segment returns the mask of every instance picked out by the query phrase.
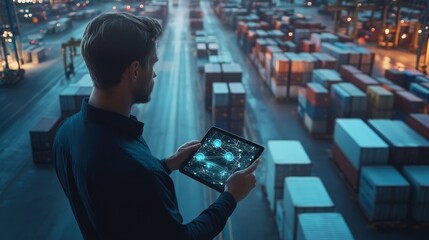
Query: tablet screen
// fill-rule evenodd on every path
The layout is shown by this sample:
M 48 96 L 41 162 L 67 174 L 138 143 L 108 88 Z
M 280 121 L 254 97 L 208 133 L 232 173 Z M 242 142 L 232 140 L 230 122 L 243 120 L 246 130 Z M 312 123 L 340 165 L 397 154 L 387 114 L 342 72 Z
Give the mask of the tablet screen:
M 264 148 L 256 144 L 213 126 L 203 139 L 201 143 L 201 146 L 189 161 L 181 168 L 181 172 L 221 192 L 224 190 L 224 185 L 228 177 L 235 172 L 246 168 L 258 158 L 262 152 Z

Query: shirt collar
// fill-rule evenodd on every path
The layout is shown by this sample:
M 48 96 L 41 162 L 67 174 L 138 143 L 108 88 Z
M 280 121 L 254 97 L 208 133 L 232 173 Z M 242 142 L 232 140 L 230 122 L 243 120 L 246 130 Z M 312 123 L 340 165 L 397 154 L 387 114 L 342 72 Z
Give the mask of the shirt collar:
M 115 130 L 129 138 L 137 138 L 141 136 L 143 132 L 144 123 L 138 121 L 136 117 L 131 114 L 129 118 L 122 115 L 112 112 L 98 108 L 88 104 L 88 99 L 85 99 L 82 103 L 81 112 L 83 116 L 85 121 L 92 122 L 99 124 L 106 125 L 106 126 Z

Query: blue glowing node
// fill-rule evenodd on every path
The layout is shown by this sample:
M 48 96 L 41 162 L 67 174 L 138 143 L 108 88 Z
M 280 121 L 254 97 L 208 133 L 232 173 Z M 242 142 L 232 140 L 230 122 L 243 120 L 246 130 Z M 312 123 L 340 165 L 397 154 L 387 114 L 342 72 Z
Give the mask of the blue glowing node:
M 228 152 L 224 154 L 224 158 L 229 161 L 232 161 L 234 159 L 234 155 L 230 152 Z
M 198 153 L 198 155 L 197 153 L 195 157 L 197 161 L 203 161 L 205 159 L 205 155 L 202 153 Z
M 213 146 L 216 148 L 217 148 L 221 147 L 222 143 L 223 142 L 219 139 L 215 139 L 213 142 Z

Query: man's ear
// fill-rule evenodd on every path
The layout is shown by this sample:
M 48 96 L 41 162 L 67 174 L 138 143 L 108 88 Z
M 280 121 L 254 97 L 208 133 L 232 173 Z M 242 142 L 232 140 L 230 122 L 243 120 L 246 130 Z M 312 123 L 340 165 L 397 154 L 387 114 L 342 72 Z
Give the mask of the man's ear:
M 137 78 L 139 71 L 140 65 L 139 61 L 134 61 L 129 65 L 128 69 L 129 79 L 133 81 L 137 80 Z

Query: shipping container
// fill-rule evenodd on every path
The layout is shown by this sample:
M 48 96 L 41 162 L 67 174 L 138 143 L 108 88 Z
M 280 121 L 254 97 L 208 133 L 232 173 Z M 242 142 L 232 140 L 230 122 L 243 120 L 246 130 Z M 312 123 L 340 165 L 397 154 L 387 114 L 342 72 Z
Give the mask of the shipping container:
M 366 91 L 368 95 L 370 104 L 376 108 L 379 109 L 384 109 L 389 110 L 393 108 L 394 103 L 394 99 L 393 94 L 380 86 L 369 86 Z
M 368 165 L 380 165 L 387 164 L 389 155 L 389 145 L 381 138 L 361 119 L 337 119 L 335 123 L 334 137 L 334 141 L 350 161 L 355 169 L 359 170 L 361 166 Z
M 389 162 L 390 164 L 399 165 L 403 165 L 420 163 L 425 164 L 429 164 L 429 141 L 415 131 L 403 122 L 399 120 L 393 120 L 378 119 L 374 120 L 367 120 L 370 127 L 390 145 Z
M 212 95 L 213 89 L 212 89 L 214 81 L 215 82 L 221 82 L 222 80 L 222 74 L 221 65 L 219 64 L 207 63 L 209 64 L 205 64 L 204 69 L 204 81 L 203 83 L 204 87 L 205 105 L 208 110 L 210 110 L 212 106 Z
M 307 91 L 306 96 L 307 100 L 311 103 L 312 106 L 317 107 L 329 107 L 330 99 L 329 93 L 327 89 L 321 84 L 316 82 L 311 82 L 313 83 L 307 83 Z
M 321 84 L 322 85 L 329 90 L 330 90 L 332 85 L 336 83 L 342 82 L 342 79 L 337 71 L 329 69 L 317 69 L 313 71 L 312 80 L 312 82 Z
M 310 176 L 312 169 L 312 163 L 303 147 L 299 141 L 281 140 L 270 140 L 268 143 L 268 153 L 269 155 L 267 161 L 266 189 L 268 201 L 270 205 L 270 209 L 275 213 L 275 202 L 283 197 L 284 183 L 284 178 L 290 176 Z
M 341 214 L 337 213 L 303 213 L 298 215 L 298 221 L 297 240 L 319 240 L 323 239 L 330 240 L 353 240 L 354 238 L 345 220 Z
M 242 81 L 243 71 L 239 63 L 228 63 L 226 64 L 221 64 L 222 74 L 222 81 L 225 82 L 240 82 Z
M 361 74 L 363 73 L 360 70 L 354 66 L 350 65 L 342 65 L 340 68 L 339 72 L 342 78 L 346 81 L 351 82 L 354 75 Z
M 361 90 L 365 92 L 366 92 L 368 86 L 379 85 L 379 84 L 376 80 L 369 76 L 365 74 L 354 74 L 350 80 L 350 82 L 354 84 L 356 86 Z
M 429 139 L 429 115 L 425 114 L 409 114 L 407 118 L 407 124 L 417 132 L 428 139 Z
M 394 102 L 395 108 L 403 113 L 423 113 L 425 105 L 425 104 L 424 100 L 411 93 L 407 91 L 398 91 L 394 93 Z
M 53 156 L 52 149 L 57 128 L 60 122 L 61 117 L 45 117 L 41 119 L 35 126 L 31 128 L 29 132 L 32 152 L 33 158 L 34 163 L 51 163 L 53 160 Z
M 402 170 L 405 177 L 411 185 L 411 200 L 409 205 L 410 207 L 410 217 L 413 222 L 429 222 L 429 166 L 405 166 Z
M 284 239 L 296 239 L 297 236 L 298 216 L 302 213 L 334 212 L 335 208 L 334 204 L 319 177 L 287 177 L 284 181 L 284 209 L 285 213 L 284 224 Z
M 366 166 L 361 169 L 359 192 L 359 202 L 363 209 L 367 217 L 371 221 L 399 221 L 406 220 L 407 217 L 408 203 L 410 196 L 410 185 L 406 179 L 392 166 Z
M 335 69 L 337 64 L 336 59 L 329 55 L 330 54 L 316 52 L 312 54 L 313 56 L 316 60 L 315 69 Z
M 77 92 L 78 92 L 80 87 L 76 86 L 72 87 L 68 87 L 66 88 L 60 93 L 59 98 L 61 111 L 61 115 L 65 117 L 73 114 L 77 112 L 79 107 L 80 107 L 75 100 L 75 96 Z

